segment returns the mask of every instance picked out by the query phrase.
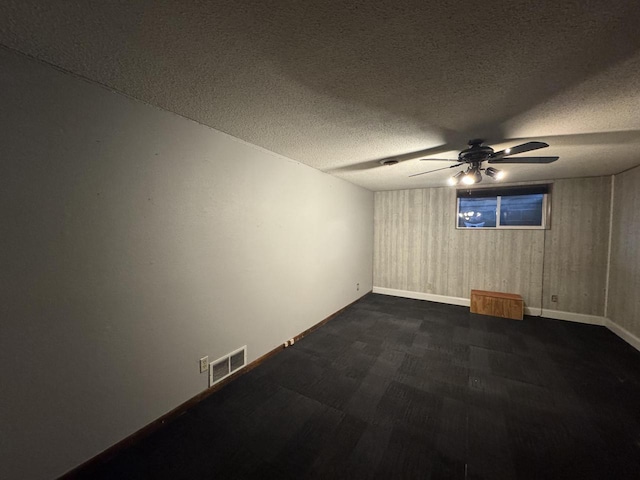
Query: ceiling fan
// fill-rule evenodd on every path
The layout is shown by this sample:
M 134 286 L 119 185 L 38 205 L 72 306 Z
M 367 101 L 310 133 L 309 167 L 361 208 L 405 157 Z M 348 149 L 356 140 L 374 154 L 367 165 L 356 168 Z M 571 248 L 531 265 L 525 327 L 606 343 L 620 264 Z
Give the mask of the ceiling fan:
M 468 185 L 482 182 L 482 172 L 498 181 L 504 177 L 504 172 L 491 166 L 485 168 L 481 165 L 486 161 L 491 164 L 545 164 L 555 162 L 560 157 L 519 157 L 509 158 L 513 155 L 548 147 L 547 143 L 535 141 L 529 142 L 496 152 L 491 147 L 483 145 L 484 139 L 473 139 L 468 142 L 469 148 L 461 151 L 456 160 L 432 158 L 423 158 L 422 161 L 453 161 L 458 163 L 450 166 L 411 175 L 410 177 L 422 175 L 434 172 L 457 167 L 467 164 L 466 170 L 460 171 L 448 179 L 450 185 L 456 185 L 461 182 Z

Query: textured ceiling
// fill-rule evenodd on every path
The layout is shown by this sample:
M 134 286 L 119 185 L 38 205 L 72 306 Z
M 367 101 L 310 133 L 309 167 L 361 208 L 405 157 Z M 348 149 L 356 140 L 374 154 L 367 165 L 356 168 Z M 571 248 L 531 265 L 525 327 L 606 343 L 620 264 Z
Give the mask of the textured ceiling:
M 252 1 L 62 1 L 4 0 L 0 5 L 0 44 L 163 108 L 373 190 L 443 185 L 451 170 L 410 178 L 410 174 L 447 166 L 444 162 L 417 160 L 425 155 L 452 159 L 470 138 L 485 138 L 496 150 L 530 140 L 544 140 L 552 146 L 535 154 L 560 156 L 560 160 L 550 165 L 513 165 L 505 168 L 512 182 L 617 173 L 640 163 L 640 1 L 583 0 L 387 1 L 274 0 Z M 378 166 L 377 159 L 397 156 L 402 162 L 392 167 Z

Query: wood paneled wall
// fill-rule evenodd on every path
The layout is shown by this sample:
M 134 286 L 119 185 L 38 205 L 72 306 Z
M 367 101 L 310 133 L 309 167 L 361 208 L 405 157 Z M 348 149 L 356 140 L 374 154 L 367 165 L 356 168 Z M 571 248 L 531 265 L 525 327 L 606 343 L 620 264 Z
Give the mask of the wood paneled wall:
M 551 229 L 545 231 L 545 243 L 543 293 L 543 308 L 599 316 L 604 315 L 610 218 L 611 177 L 594 177 L 555 181 L 551 197 L 552 206 Z M 557 295 L 559 301 L 551 302 L 551 295 Z
M 455 230 L 455 190 L 450 188 L 432 188 L 428 189 L 379 192 L 375 195 L 374 286 L 468 298 L 472 289 L 509 291 L 521 294 L 528 306 L 540 306 L 544 233 L 542 230 Z
M 552 230 L 455 230 L 455 190 L 447 187 L 383 192 L 376 192 L 375 200 L 374 286 L 449 296 L 468 298 L 471 289 L 494 290 L 521 294 L 529 308 L 543 307 L 543 295 L 551 296 L 548 284 L 558 288 L 559 305 L 544 303 L 545 308 L 572 308 L 572 312 L 599 315 L 603 314 L 610 199 L 609 178 L 597 178 L 556 181 L 552 195 Z M 582 210 L 588 211 L 589 220 L 585 223 L 573 218 L 580 215 Z M 565 218 L 572 218 L 565 226 L 559 223 Z M 603 280 L 589 283 L 594 277 Z
M 614 177 L 614 212 L 612 226 L 612 239 L 608 312 L 608 318 L 640 339 L 640 166 Z

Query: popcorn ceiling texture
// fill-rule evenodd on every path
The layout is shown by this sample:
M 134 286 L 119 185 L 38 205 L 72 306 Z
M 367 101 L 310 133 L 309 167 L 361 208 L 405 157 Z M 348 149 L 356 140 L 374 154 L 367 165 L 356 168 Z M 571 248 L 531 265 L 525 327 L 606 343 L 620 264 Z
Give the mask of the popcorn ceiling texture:
M 442 162 L 417 162 L 425 154 L 452 159 L 470 138 L 481 137 L 498 149 L 532 139 L 547 141 L 552 146 L 540 154 L 561 156 L 559 161 L 550 165 L 517 165 L 506 168 L 512 181 L 519 181 L 612 174 L 640 164 L 640 37 L 640 6 L 638 2 L 526 0 L 448 1 L 251 1 L 59 1 L 7 0 L 0 5 L 0 44 L 152 104 L 373 190 L 384 190 L 442 185 L 450 170 L 408 179 L 408 175 L 449 165 Z M 407 160 L 393 167 L 377 167 L 377 160 L 393 155 Z

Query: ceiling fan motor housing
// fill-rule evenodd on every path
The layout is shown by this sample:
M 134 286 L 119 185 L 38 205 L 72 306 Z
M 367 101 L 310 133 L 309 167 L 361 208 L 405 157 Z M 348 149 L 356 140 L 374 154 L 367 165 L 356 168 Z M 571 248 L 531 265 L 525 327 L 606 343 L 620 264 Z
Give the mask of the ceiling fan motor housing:
M 460 152 L 458 157 L 461 162 L 470 163 L 481 162 L 489 158 L 493 155 L 494 151 L 491 147 L 482 145 L 483 140 L 473 140 L 469 142 L 470 147 Z

